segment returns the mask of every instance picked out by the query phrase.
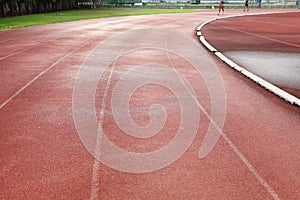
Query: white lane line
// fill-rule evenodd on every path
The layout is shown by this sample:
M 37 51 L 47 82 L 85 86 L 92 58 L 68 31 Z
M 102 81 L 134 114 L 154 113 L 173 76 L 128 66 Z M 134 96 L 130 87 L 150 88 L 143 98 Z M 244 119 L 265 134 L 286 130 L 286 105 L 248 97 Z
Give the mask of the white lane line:
M 21 88 L 0 105 L 0 110 L 4 107 L 13 99 L 17 96 L 28 87 L 35 81 L 38 79 L 52 68 L 57 64 L 77 51 L 83 47 L 89 42 L 93 39 L 91 39 L 84 42 L 84 43 L 61 58 L 52 64 L 36 76 L 30 81 Z
M 236 29 L 235 29 L 221 25 L 217 25 L 225 29 L 233 30 L 234 31 L 244 33 L 250 35 L 256 36 L 256 37 L 265 39 L 273 41 L 280 43 L 286 44 L 292 46 L 300 48 L 300 45 L 295 44 L 288 42 L 287 42 L 280 40 L 265 36 L 260 35 L 253 33 L 251 33 L 249 32 Z
M 17 37 L 13 38 L 4 40 L 1 40 L 0 43 L 2 43 L 10 41 L 17 39 Z
M 97 134 L 95 152 L 93 168 L 91 185 L 90 200 L 97 200 L 99 195 L 99 179 L 100 163 L 97 159 L 101 152 L 100 144 L 101 145 L 102 136 L 98 130 Z M 111 84 L 111 81 L 115 67 L 115 65 L 118 59 L 118 56 L 113 63 L 109 73 L 105 87 L 101 105 L 101 107 L 99 115 L 99 125 L 98 123 L 99 128 L 103 126 L 104 119 L 105 115 L 105 111 L 107 106 L 107 101 L 108 91 Z M 119 52 L 119 56 L 121 56 L 124 49 L 130 41 L 132 39 L 129 39 L 120 50 Z M 132 36 L 133 40 L 134 36 Z
M 258 172 L 245 156 L 229 138 L 223 131 L 221 127 L 216 123 L 214 119 L 213 120 L 209 114 L 200 103 L 196 97 L 191 93 L 190 88 L 188 85 L 186 85 L 184 81 L 175 69 L 174 70 L 182 84 L 186 89 L 190 95 L 194 100 L 199 108 L 204 114 L 211 123 L 212 123 L 219 133 L 224 139 L 227 144 L 231 147 L 234 152 L 240 159 L 248 169 L 254 176 L 273 198 L 275 200 L 280 200 L 279 196 L 275 191 L 267 182 Z
M 280 40 L 265 36 L 260 35 L 253 33 L 252 33 L 245 31 L 240 30 L 231 28 L 226 26 L 221 25 L 217 25 L 223 28 L 246 34 L 255 36 L 261 38 L 273 41 L 280 43 L 289 45 L 291 46 L 300 47 L 300 45 L 295 44 L 288 42 L 287 42 Z M 239 16 L 228 16 L 227 18 L 241 17 L 241 19 L 246 20 L 242 17 L 244 16 L 248 16 L 247 15 L 243 15 Z M 259 13 L 258 15 L 262 14 L 263 16 L 263 13 Z M 282 14 L 280 11 L 278 14 Z M 271 13 L 272 14 L 277 14 L 275 13 Z M 270 13 L 266 13 L 266 14 L 270 14 Z M 275 25 L 279 25 L 281 24 L 277 24 Z M 252 16 L 250 15 L 252 14 L 248 15 L 249 16 Z M 223 18 L 218 19 L 220 20 Z M 270 24 L 272 24 L 271 22 Z
M 50 39 L 52 40 L 38 42 L 38 41 L 30 46 L 30 47 L 27 48 L 13 53 L 2 57 L 0 57 L 0 61 L 13 56 L 17 55 L 21 53 L 32 49 L 44 44 L 46 44 L 57 40 L 61 38 L 53 38 L 55 39 Z M 15 38 L 13 39 L 17 39 L 19 38 Z M 13 40 L 12 38 L 11 40 Z M 1 44 L 1 40 L 0 42 Z
M 99 179 L 100 163 L 101 162 L 96 159 L 94 159 L 93 169 L 92 176 L 91 187 L 90 196 L 90 200 L 98 200 L 99 188 Z M 97 138 L 95 151 L 95 155 L 98 156 L 99 156 L 100 152 L 100 138 L 98 133 Z M 98 132 L 99 134 L 99 131 Z
M 21 53 L 34 48 L 42 44 L 40 43 L 36 44 L 35 44 L 31 46 L 28 48 L 21 50 L 5 56 L 1 57 L 0 56 L 0 61 L 13 56 Z
M 54 39 L 42 42 L 37 42 L 31 45 L 31 46 L 27 48 L 13 53 L 2 57 L 0 57 L 0 61 L 13 56 L 16 55 L 17 55 L 23 52 L 30 50 L 39 46 L 43 44 L 49 43 L 54 41 L 59 39 L 57 38 Z M 14 39 L 19 39 L 17 38 L 16 38 Z M 1 40 L 0 42 L 1 44 Z
M 94 153 L 95 155 L 93 167 L 92 178 L 92 182 L 90 196 L 90 200 L 96 200 L 98 199 L 99 189 L 99 167 L 100 163 L 97 159 L 100 155 L 101 152 L 99 151 L 101 150 L 100 146 L 102 135 L 98 133 L 100 133 L 100 131 L 98 131 L 97 134 L 95 151 Z M 111 80 L 113 75 L 113 71 L 115 67 L 115 61 L 109 72 L 109 75 L 106 83 L 102 100 L 100 113 L 99 116 L 99 125 L 98 123 L 99 128 L 103 126 L 105 114 L 105 112 L 107 105 L 107 101 L 108 91 L 111 84 Z
M 287 24 L 283 24 L 271 22 L 262 21 L 256 20 L 254 20 L 242 18 L 243 21 L 252 22 L 266 24 L 271 24 L 285 27 L 294 28 L 299 28 L 296 26 L 289 25 Z
M 276 192 L 267 182 L 258 172 L 254 167 L 243 154 L 234 144 L 224 132 L 222 130 L 221 134 L 223 138 L 224 138 L 226 142 L 233 150 L 238 156 L 243 163 L 245 164 L 248 169 L 255 177 L 259 182 L 267 191 L 273 198 L 275 200 L 280 200 L 280 198 L 278 194 Z

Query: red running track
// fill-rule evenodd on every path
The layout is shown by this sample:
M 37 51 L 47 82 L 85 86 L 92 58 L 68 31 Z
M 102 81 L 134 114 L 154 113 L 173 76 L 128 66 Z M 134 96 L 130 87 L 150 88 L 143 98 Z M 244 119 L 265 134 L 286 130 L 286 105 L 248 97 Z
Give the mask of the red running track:
M 300 193 L 300 146 L 300 114 L 299 109 L 286 103 L 224 65 L 203 48 L 195 35 L 195 29 L 199 24 L 216 17 L 216 12 L 205 12 L 175 15 L 159 15 L 91 20 L 10 30 L 0 32 L 0 82 L 1 86 L 0 107 L 0 164 L 0 199 L 7 199 L 282 199 L 300 199 Z M 145 74 L 130 74 L 132 67 L 150 63 L 158 63 L 171 66 L 187 80 L 195 93 L 195 97 L 201 106 L 199 126 L 196 127 L 196 135 L 186 152 L 169 165 L 161 169 L 145 173 L 129 173 L 116 170 L 94 159 L 79 137 L 74 120 L 74 111 L 72 106 L 74 85 L 79 69 L 88 63 L 93 71 L 101 73 L 100 81 L 96 89 L 95 107 L 101 127 L 109 139 L 123 149 L 141 154 L 160 149 L 174 138 L 181 119 L 178 98 L 169 89 L 154 83 L 138 88 L 129 101 L 132 120 L 141 126 L 151 123 L 148 113 L 149 106 L 158 102 L 166 108 L 167 118 L 162 129 L 158 134 L 148 138 L 139 138 L 126 135 L 115 122 L 112 103 L 113 92 L 118 80 L 125 75 L 147 79 L 151 74 L 150 70 Z M 188 61 L 171 52 L 167 53 L 159 45 L 150 43 L 160 38 L 150 34 L 150 39 L 139 35 L 121 40 L 111 40 L 115 38 L 121 38 L 132 31 L 142 29 L 152 30 L 158 27 L 163 35 L 168 30 L 175 30 L 186 36 L 186 40 L 192 39 L 199 48 L 192 52 L 199 56 L 201 70 L 216 66 L 219 71 L 226 94 L 226 116 L 223 128 L 220 132 L 221 136 L 212 150 L 206 157 L 199 159 L 198 154 L 204 138 L 208 130 L 212 103 L 205 77 L 198 72 Z M 107 58 L 120 49 L 125 51 L 129 44 L 145 44 L 145 47 L 122 54 L 106 68 L 93 68 L 93 63 L 105 63 Z M 108 40 L 112 48 L 104 55 L 88 60 L 96 48 L 100 53 L 102 45 L 107 45 Z M 88 89 L 80 94 L 84 100 L 89 90 L 89 82 L 95 76 L 85 76 L 81 79 Z M 182 50 L 189 49 L 181 38 L 177 42 L 168 44 Z M 240 11 L 226 11 L 226 16 L 240 14 Z M 190 126 L 182 128 L 188 130 L 195 125 L 190 114 Z M 161 74 L 160 78 L 171 82 L 167 74 Z M 162 160 L 153 160 L 153 164 L 163 162 Z M 124 95 L 128 92 L 120 90 Z

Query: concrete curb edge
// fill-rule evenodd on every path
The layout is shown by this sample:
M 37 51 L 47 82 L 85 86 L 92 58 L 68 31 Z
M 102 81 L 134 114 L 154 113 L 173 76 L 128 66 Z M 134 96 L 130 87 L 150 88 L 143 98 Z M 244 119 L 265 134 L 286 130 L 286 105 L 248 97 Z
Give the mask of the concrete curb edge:
M 216 20 L 222 20 L 220 19 L 239 17 L 253 15 L 275 14 L 277 12 L 268 12 L 266 13 L 261 13 L 245 14 L 241 15 L 227 16 L 222 18 L 218 18 L 207 21 L 198 26 L 196 30 L 196 33 L 199 38 L 200 42 L 210 51 L 216 56 L 230 67 L 242 74 L 262 87 L 283 99 L 287 102 L 298 107 L 300 107 L 300 99 L 292 95 L 276 86 L 269 82 L 254 74 L 242 67 L 237 64 L 228 58 L 214 47 L 206 41 L 205 37 L 202 35 L 201 31 L 204 26 Z

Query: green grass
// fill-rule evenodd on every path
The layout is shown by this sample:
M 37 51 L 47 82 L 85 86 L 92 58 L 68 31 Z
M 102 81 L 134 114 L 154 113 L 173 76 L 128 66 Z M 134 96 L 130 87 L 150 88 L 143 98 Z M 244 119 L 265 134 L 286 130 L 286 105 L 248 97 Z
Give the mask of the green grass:
M 121 16 L 146 15 L 153 14 L 179 13 L 188 12 L 196 12 L 200 9 L 155 9 L 133 8 L 98 8 L 100 9 L 80 10 L 76 10 L 59 12 L 43 14 L 36 14 L 21 16 L 5 18 L 0 18 L 0 30 L 24 27 L 31 26 L 47 24 L 72 21 L 99 18 L 103 18 Z

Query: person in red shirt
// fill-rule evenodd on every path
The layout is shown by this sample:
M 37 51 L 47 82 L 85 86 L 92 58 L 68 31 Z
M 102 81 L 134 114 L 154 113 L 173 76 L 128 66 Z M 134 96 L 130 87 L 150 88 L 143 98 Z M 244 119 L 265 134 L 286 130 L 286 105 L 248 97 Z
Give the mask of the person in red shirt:
M 225 3 L 224 0 L 220 0 L 219 7 L 218 16 L 220 13 L 222 9 L 222 13 L 224 14 L 224 6 L 225 8 L 224 3 Z

